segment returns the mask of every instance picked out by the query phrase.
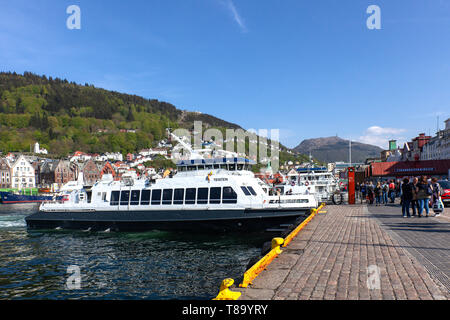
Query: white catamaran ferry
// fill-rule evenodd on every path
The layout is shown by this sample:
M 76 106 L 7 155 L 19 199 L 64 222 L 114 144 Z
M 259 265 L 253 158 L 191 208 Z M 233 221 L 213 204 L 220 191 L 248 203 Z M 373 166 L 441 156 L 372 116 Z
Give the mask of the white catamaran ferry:
M 339 193 L 339 185 L 338 180 L 334 177 L 333 173 L 328 171 L 326 167 L 311 167 L 309 168 L 300 168 L 298 171 L 297 184 L 300 186 L 310 187 L 311 191 L 315 196 L 318 202 L 328 202 L 332 201 L 334 202 L 333 198 L 336 193 Z
M 125 177 L 120 181 L 114 181 L 111 175 L 106 175 L 90 189 L 77 188 L 65 193 L 62 201 L 42 203 L 38 212 L 27 217 L 26 222 L 29 229 L 77 229 L 97 231 L 106 231 L 186 230 L 219 232 L 228 231 L 260 231 L 294 223 L 297 218 L 309 214 L 311 209 L 317 207 L 317 202 L 313 195 L 269 195 L 270 187 L 251 172 L 251 168 L 254 162 L 246 158 L 230 157 L 182 160 L 177 163 L 177 171 L 175 175 L 153 180 L 134 177 Z

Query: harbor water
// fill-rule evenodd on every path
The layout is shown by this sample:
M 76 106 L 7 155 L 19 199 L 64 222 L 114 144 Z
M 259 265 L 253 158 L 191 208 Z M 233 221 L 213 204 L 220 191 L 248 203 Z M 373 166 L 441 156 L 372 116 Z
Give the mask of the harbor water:
M 215 297 L 223 279 L 231 277 L 238 281 L 242 276 L 250 259 L 260 254 L 262 244 L 271 238 L 264 234 L 194 234 L 154 231 L 142 233 L 109 233 L 55 230 L 49 231 L 27 231 L 24 218 L 37 210 L 38 205 L 0 205 L 0 299 L 151 299 L 156 300 L 179 299 L 211 299 Z M 74 289 L 71 280 L 74 273 L 70 266 L 76 266 L 79 271 L 80 287 Z

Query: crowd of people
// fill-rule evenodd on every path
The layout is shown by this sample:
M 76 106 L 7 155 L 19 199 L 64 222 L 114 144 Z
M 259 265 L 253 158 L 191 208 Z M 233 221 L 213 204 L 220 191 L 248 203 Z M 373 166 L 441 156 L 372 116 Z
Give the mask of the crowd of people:
M 409 217 L 413 216 L 422 217 L 425 211 L 426 217 L 429 216 L 431 208 L 435 208 L 435 215 L 438 216 L 443 208 L 442 202 L 440 198 L 442 189 L 436 178 L 427 179 L 426 175 L 412 179 L 406 178 L 402 180 L 389 180 L 373 182 L 374 181 L 368 181 L 361 184 L 357 183 L 355 187 L 355 191 L 356 195 L 362 202 L 366 200 L 368 204 L 378 206 L 395 203 L 395 198 L 400 198 L 400 203 L 402 206 L 402 213 L 403 217 Z M 410 213 L 411 208 L 412 214 Z

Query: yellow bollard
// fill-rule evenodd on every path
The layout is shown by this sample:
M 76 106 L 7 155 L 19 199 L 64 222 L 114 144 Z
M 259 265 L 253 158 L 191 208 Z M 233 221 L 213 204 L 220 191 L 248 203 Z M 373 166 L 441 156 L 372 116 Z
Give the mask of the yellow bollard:
M 274 253 L 275 254 L 279 255 L 282 252 L 280 246 L 284 243 L 284 239 L 282 238 L 273 238 L 271 244 L 272 251 L 273 250 L 275 250 Z
M 234 283 L 234 279 L 230 278 L 226 278 L 228 279 L 223 280 L 221 284 L 219 293 L 216 298 L 212 299 L 215 300 L 236 300 L 241 296 L 241 292 L 234 292 L 229 289 Z

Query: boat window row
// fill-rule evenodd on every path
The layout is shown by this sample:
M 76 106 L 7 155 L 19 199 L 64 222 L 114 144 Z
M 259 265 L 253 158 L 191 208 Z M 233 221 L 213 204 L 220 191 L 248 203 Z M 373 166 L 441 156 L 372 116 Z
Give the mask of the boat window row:
M 180 205 L 209 204 L 232 204 L 237 203 L 237 195 L 232 187 L 214 187 L 206 188 L 187 188 L 140 190 L 131 190 L 111 191 L 110 205 L 113 206 L 119 205 L 123 206 L 146 205 Z
M 222 169 L 230 171 L 234 171 L 238 170 L 239 171 L 246 170 L 250 171 L 252 169 L 252 165 L 248 164 L 207 164 L 203 165 L 196 165 L 178 166 L 177 170 L 180 172 L 188 171 L 207 170 L 218 169 Z

